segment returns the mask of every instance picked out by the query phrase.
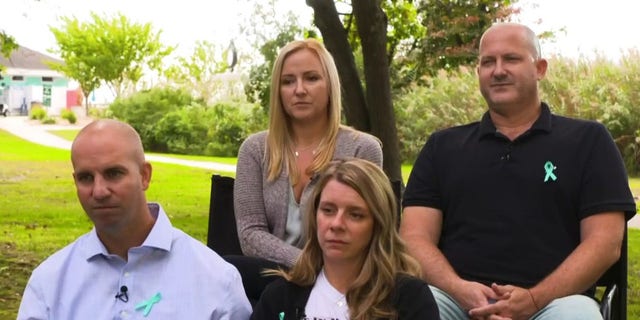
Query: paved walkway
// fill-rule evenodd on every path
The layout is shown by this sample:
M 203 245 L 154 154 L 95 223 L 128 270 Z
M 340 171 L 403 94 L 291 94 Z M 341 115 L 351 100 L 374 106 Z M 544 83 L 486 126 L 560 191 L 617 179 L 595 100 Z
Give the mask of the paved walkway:
M 69 150 L 71 146 L 71 142 L 48 132 L 50 130 L 59 130 L 81 128 L 89 122 L 81 120 L 79 124 L 73 125 L 43 125 L 36 121 L 29 120 L 24 116 L 11 116 L 7 117 L 0 117 L 0 129 L 3 129 L 26 140 L 39 144 L 57 148 Z M 155 155 L 146 155 L 146 159 L 153 162 L 170 163 L 218 171 L 231 172 L 235 172 L 236 168 L 232 165 L 201 161 L 179 159 Z M 640 228 L 640 215 L 637 215 L 627 223 L 629 227 Z
M 56 136 L 48 131 L 52 130 L 80 129 L 89 122 L 80 120 L 78 124 L 71 125 L 67 124 L 61 125 L 42 125 L 38 121 L 30 120 L 25 116 L 10 116 L 6 117 L 0 117 L 0 128 L 26 140 L 39 144 L 56 148 L 70 150 L 71 146 L 71 142 L 63 138 Z M 217 163 L 202 161 L 180 159 L 156 155 L 152 155 L 146 154 L 146 159 L 152 162 L 157 162 L 177 164 L 187 166 L 226 172 L 235 172 L 235 165 Z

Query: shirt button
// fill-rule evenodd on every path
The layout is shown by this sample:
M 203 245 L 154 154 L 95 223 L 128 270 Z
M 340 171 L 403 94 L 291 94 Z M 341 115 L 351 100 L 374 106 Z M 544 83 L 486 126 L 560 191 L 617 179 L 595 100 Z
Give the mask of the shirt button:
M 128 318 L 128 313 L 125 311 L 121 311 L 120 316 L 123 318 Z
M 129 272 L 125 272 L 124 275 L 125 277 L 129 277 L 130 275 L 130 273 Z

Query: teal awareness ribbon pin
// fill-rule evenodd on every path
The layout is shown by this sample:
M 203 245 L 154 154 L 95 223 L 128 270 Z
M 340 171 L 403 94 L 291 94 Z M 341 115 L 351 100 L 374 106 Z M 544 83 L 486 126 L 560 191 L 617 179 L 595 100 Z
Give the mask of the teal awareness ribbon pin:
M 152 307 L 161 300 L 161 294 L 158 292 L 153 296 L 149 299 L 142 302 L 136 305 L 135 308 L 137 310 L 144 308 L 143 313 L 143 317 L 147 317 L 151 311 Z
M 556 168 L 556 167 L 551 161 L 547 161 L 544 165 L 545 172 L 546 174 L 544 180 L 544 182 L 548 182 L 549 179 L 552 179 L 554 181 L 558 180 L 557 179 L 557 177 L 553 172 Z
M 284 320 L 285 313 L 284 312 L 280 312 L 279 315 L 279 320 Z

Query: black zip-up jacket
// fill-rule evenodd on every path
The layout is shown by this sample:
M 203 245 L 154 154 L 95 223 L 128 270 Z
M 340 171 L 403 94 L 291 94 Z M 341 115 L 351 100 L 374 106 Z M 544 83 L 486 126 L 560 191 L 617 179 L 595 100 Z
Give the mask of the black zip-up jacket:
M 256 320 L 298 320 L 305 319 L 305 307 L 313 287 L 314 286 L 302 287 L 281 278 L 271 283 L 263 292 L 259 301 L 255 306 L 251 319 Z M 403 275 L 396 278 L 396 287 L 393 293 L 393 302 L 398 314 L 398 320 L 440 320 L 437 306 L 431 291 L 426 283 L 419 279 Z M 284 318 L 279 317 L 283 312 Z

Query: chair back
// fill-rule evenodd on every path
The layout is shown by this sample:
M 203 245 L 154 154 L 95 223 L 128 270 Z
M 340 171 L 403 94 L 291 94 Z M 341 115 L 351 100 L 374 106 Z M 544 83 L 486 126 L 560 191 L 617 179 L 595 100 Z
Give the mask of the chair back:
M 232 255 L 242 255 L 242 251 L 239 242 L 234 211 L 234 201 L 233 197 L 234 187 L 234 178 L 214 174 L 211 178 L 212 182 L 211 187 L 209 211 L 208 231 L 207 238 L 207 246 L 212 249 L 221 256 Z
M 628 286 L 627 279 L 628 250 L 627 246 L 628 238 L 626 224 L 621 249 L 620 259 L 606 271 L 596 283 L 596 287 L 606 287 L 601 299 L 600 309 L 604 320 L 627 320 L 627 290 Z

